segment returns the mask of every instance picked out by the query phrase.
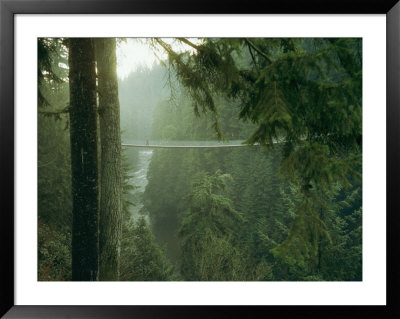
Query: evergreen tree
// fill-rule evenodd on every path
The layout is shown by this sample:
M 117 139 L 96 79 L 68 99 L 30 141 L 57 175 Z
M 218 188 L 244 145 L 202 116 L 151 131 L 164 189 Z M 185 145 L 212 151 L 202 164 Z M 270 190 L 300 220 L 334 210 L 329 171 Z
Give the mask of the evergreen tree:
M 235 224 L 242 221 L 242 216 L 237 213 L 233 207 L 232 203 L 228 198 L 224 196 L 224 191 L 230 176 L 217 171 L 212 177 L 206 174 L 200 174 L 197 181 L 194 183 L 192 191 L 189 197 L 190 203 L 190 211 L 183 219 L 179 235 L 182 241 L 182 260 L 181 273 L 185 280 L 205 280 L 209 281 L 222 280 L 240 280 L 242 273 L 239 254 L 231 244 L 235 236 Z
M 173 277 L 173 268 L 166 259 L 163 252 L 156 242 L 150 228 L 145 219 L 141 216 L 135 225 L 130 225 L 123 239 L 124 243 L 122 252 L 123 256 L 123 262 L 121 265 L 121 275 L 120 279 L 124 281 L 162 281 L 171 280 Z
M 351 187 L 350 179 L 359 179 L 361 175 L 362 110 L 361 105 L 362 76 L 361 39 L 250 39 L 246 38 L 234 39 L 207 38 L 197 45 L 187 39 L 177 39 L 195 50 L 194 54 L 188 51 L 179 54 L 173 50 L 171 45 L 160 39 L 154 39 L 168 54 L 170 64 L 174 69 L 182 85 L 186 87 L 193 101 L 195 113 L 211 111 L 214 115 L 214 127 L 218 135 L 223 137 L 217 116 L 219 112 L 215 97 L 218 93 L 241 102 L 239 119 L 252 121 L 258 127 L 246 141 L 250 144 L 259 143 L 273 148 L 275 143 L 282 143 L 281 172 L 286 180 L 298 186 L 303 195 L 303 200 L 299 202 L 296 211 L 298 217 L 295 222 L 308 223 L 301 229 L 315 228 L 316 234 L 324 234 L 327 230 L 319 214 L 320 206 L 314 205 L 315 195 L 333 191 L 334 185 L 339 183 L 344 187 Z M 288 241 L 296 237 L 289 234 Z M 301 228 L 292 226 L 292 231 Z
M 63 83 L 64 82 L 63 77 L 67 76 L 59 72 L 61 70 L 55 61 L 66 63 L 65 56 L 64 59 L 61 53 L 63 50 L 63 39 L 59 38 L 38 38 L 38 107 L 45 107 L 50 105 L 49 101 L 45 98 L 46 93 L 43 93 L 43 88 L 49 85 L 54 87 Z
M 73 202 L 72 213 L 73 217 L 72 228 L 72 280 L 83 281 L 93 281 L 98 279 L 98 235 L 99 201 L 97 137 L 96 81 L 94 47 L 93 40 L 88 38 L 70 38 L 69 43 L 69 74 L 70 96 L 70 133 L 71 155 L 72 195 Z
M 38 38 L 38 45 L 38 159 L 38 280 L 50 281 L 55 280 L 71 280 L 71 234 L 72 212 L 70 141 L 66 108 L 69 102 L 68 72 L 66 66 L 67 49 L 63 39 L 51 38 Z
M 119 261 L 122 220 L 121 208 L 122 204 L 121 145 L 120 122 L 120 111 L 118 95 L 118 84 L 116 70 L 116 40 L 112 38 L 94 39 L 95 45 L 98 76 L 99 107 L 101 151 L 101 169 L 100 173 L 101 179 L 100 213 L 99 236 L 99 280 L 118 280 L 119 274 Z
M 278 280 L 361 280 L 362 273 L 361 248 L 361 213 L 359 188 L 356 184 L 353 189 L 345 191 L 338 184 L 332 193 L 317 194 L 317 199 L 313 204 L 318 207 L 319 213 L 318 220 L 310 214 L 299 214 L 295 211 L 303 200 L 302 192 L 293 184 L 289 192 L 284 193 L 285 207 L 293 217 L 291 224 L 291 230 L 287 238 L 279 242 L 271 251 L 276 258 L 275 271 L 280 273 Z M 287 271 L 284 275 L 279 269 L 286 263 Z
M 190 51 L 178 53 L 163 39 L 154 39 L 168 54 L 171 72 L 167 78 L 159 65 L 150 69 L 142 68 L 118 84 L 116 74 L 115 39 L 69 39 L 69 80 L 65 68 L 67 53 L 64 39 L 38 39 L 39 120 L 38 179 L 39 197 L 38 246 L 38 280 L 115 280 L 173 280 L 181 276 L 186 280 L 362 280 L 361 125 L 361 89 L 362 67 L 360 39 L 254 39 L 198 39 L 175 39 L 190 47 Z M 258 143 L 264 148 L 154 150 L 148 172 L 148 183 L 143 197 L 145 208 L 150 212 L 151 228 L 143 218 L 134 224 L 127 208 L 128 202 L 134 200 L 128 189 L 126 167 L 121 174 L 121 144 L 118 94 L 122 102 L 122 122 L 126 139 L 146 141 L 152 128 L 151 140 L 176 141 L 208 141 L 217 139 L 246 139 L 249 146 Z M 181 267 L 176 275 L 155 239 L 167 248 L 167 256 Z M 97 61 L 99 109 L 96 108 L 95 57 Z M 170 101 L 162 84 L 167 80 L 174 88 Z M 129 153 L 131 163 L 137 161 L 137 150 Z M 100 141 L 97 136 L 97 119 L 100 124 Z M 101 171 L 97 167 L 97 159 L 101 160 Z M 99 173 L 102 187 L 97 186 Z M 95 147 L 100 142 L 101 154 Z M 69 121 L 62 116 L 69 112 Z M 71 130 L 69 138 L 65 126 Z

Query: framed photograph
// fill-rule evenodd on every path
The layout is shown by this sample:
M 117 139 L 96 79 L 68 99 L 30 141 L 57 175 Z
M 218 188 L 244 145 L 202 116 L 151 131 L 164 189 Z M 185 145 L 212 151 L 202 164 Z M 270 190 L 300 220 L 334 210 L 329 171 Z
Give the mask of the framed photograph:
M 270 5 L 253 3 L 227 5 L 207 2 L 191 4 L 180 1 L 0 1 L 1 28 L 0 119 L 3 242 L 1 315 L 5 318 L 112 318 L 217 317 L 262 315 L 276 317 L 283 315 L 349 317 L 362 314 L 385 318 L 398 317 L 396 283 L 398 230 L 397 205 L 399 110 L 400 3 L 393 1 L 287 1 Z

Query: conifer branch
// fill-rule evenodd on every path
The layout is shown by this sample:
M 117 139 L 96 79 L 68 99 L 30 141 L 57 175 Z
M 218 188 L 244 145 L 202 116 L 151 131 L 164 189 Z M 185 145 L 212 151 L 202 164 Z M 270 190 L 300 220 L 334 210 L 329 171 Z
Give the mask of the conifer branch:
M 245 42 L 249 45 L 257 52 L 262 56 L 270 63 L 272 63 L 272 62 L 268 56 L 256 46 L 247 38 L 245 38 Z
M 250 54 L 253 62 L 254 62 L 255 65 L 257 65 L 254 55 L 252 51 L 252 48 L 250 44 L 248 42 L 247 44 L 249 51 Z
M 185 38 L 177 38 L 177 40 L 178 40 L 195 49 L 198 51 L 200 50 L 200 47 L 196 45 L 190 41 Z

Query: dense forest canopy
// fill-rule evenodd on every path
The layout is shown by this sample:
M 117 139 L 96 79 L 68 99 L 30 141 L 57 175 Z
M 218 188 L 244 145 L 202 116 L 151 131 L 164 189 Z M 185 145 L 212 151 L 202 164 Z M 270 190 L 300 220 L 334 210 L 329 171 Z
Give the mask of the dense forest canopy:
M 354 38 L 260 38 L 146 39 L 143 43 L 164 58 L 150 67 L 141 66 L 124 78 L 116 76 L 119 45 L 131 39 L 69 39 L 39 38 L 38 43 L 38 208 L 38 280 L 211 281 L 362 281 L 362 40 Z M 244 147 L 182 148 L 151 148 L 152 145 L 211 146 L 240 144 Z M 139 144 L 148 148 L 128 148 L 125 144 Z

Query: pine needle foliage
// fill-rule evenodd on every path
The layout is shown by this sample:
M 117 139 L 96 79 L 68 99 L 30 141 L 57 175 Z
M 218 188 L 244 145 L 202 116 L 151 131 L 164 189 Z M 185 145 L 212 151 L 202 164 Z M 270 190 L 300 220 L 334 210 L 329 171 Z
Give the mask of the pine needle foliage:
M 252 122 L 257 127 L 247 140 L 249 144 L 259 143 L 273 149 L 276 142 L 283 144 L 281 151 L 281 173 L 285 180 L 297 186 L 303 197 L 295 209 L 296 217 L 288 238 L 279 248 L 287 251 L 286 245 L 293 244 L 304 247 L 293 254 L 300 254 L 296 260 L 301 260 L 300 255 L 311 256 L 312 249 L 308 249 L 309 237 L 313 246 L 321 236 L 329 237 L 327 227 L 319 216 L 321 205 L 315 194 L 333 193 L 336 184 L 349 188 L 352 180 L 361 180 L 362 125 L 362 40 L 358 38 L 295 38 L 251 39 L 247 38 L 229 39 L 205 38 L 195 47 L 195 53 L 174 53 L 169 46 L 167 50 L 170 64 L 176 72 L 177 76 L 192 98 L 197 114 L 200 105 L 203 112 L 211 112 L 217 116 L 219 112 L 214 97 L 221 94 L 233 100 L 240 101 L 239 119 Z M 222 136 L 217 119 L 215 125 L 218 136 Z M 155 41 L 165 48 L 165 43 L 160 38 Z
M 63 38 L 38 38 L 38 103 L 39 107 L 48 107 L 50 104 L 43 91 L 43 87 L 50 87 L 55 90 L 66 81 L 67 75 L 67 70 L 60 65 L 67 65 L 67 51 Z
M 181 240 L 182 250 L 182 256 L 181 273 L 184 279 L 189 280 L 203 280 L 207 281 L 230 280 L 240 280 L 243 271 L 241 265 L 240 254 L 236 248 L 232 245 L 235 235 L 235 228 L 238 222 L 243 222 L 242 216 L 235 210 L 231 201 L 225 194 L 227 182 L 230 180 L 230 176 L 218 171 L 212 176 L 205 173 L 199 174 L 195 183 L 193 184 L 192 191 L 189 197 L 190 207 L 190 212 L 183 218 L 181 227 L 179 231 L 179 236 Z
M 38 280 L 45 281 L 71 280 L 71 233 L 72 213 L 70 150 L 70 139 L 67 131 L 68 119 L 59 112 L 68 102 L 69 98 L 68 91 L 68 83 L 61 79 L 66 75 L 58 63 L 62 61 L 61 42 L 57 39 L 38 38 L 38 132 L 38 147 L 37 151 L 38 179 Z
M 172 279 L 173 272 L 173 268 L 165 258 L 163 250 L 159 247 L 151 230 L 145 219 L 142 216 L 136 223 L 131 225 L 128 231 L 124 233 L 121 255 L 121 267 L 120 280 L 125 281 L 164 281 Z
M 321 193 L 311 189 L 308 197 L 297 187 L 292 184 L 288 191 L 284 191 L 285 205 L 289 212 L 294 212 L 294 217 L 288 237 L 270 251 L 276 259 L 277 265 L 282 262 L 290 267 L 293 276 L 301 280 L 361 280 L 362 273 L 361 250 L 361 236 L 362 228 L 361 224 L 360 187 L 356 185 L 350 190 L 344 190 L 340 184 L 335 184 L 334 191 Z M 308 276 L 317 276 L 318 279 Z
M 187 88 L 194 103 L 195 112 L 199 114 L 199 106 L 203 112 L 210 111 L 218 116 L 215 95 L 222 94 L 241 101 L 241 109 L 238 115 L 242 120 L 249 120 L 258 126 L 248 140 L 250 144 L 259 143 L 273 147 L 273 142 L 280 141 L 286 142 L 283 161 L 291 154 L 296 146 L 312 150 L 319 144 L 328 147 L 323 156 L 332 156 L 341 161 L 351 152 L 360 153 L 361 149 L 362 123 L 361 98 L 362 78 L 361 39 L 348 38 L 342 39 L 300 39 L 222 39 L 206 38 L 198 45 L 193 45 L 197 52 L 175 53 L 170 46 L 161 39 L 154 40 L 168 52 L 169 60 L 183 86 Z M 288 174 L 292 180 L 296 178 L 294 172 L 304 173 L 293 164 Z M 315 176 L 311 176 L 316 184 L 321 180 Z M 216 131 L 220 134 L 218 122 L 215 122 Z M 317 152 L 315 156 L 320 156 L 322 152 Z

